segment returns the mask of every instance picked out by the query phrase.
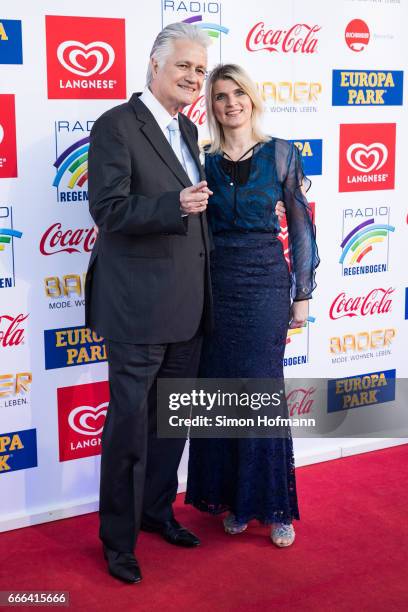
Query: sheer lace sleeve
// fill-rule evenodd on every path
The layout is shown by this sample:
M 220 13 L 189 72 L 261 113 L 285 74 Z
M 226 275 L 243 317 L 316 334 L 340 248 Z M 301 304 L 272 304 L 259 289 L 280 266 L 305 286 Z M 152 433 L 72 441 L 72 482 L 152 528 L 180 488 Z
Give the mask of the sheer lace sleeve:
M 283 173 L 283 197 L 285 205 L 288 226 L 292 277 L 292 298 L 296 301 L 310 299 L 315 286 L 315 270 L 319 263 L 319 259 L 315 236 L 315 227 L 312 220 L 312 212 L 305 195 L 306 191 L 310 188 L 311 181 L 304 175 L 300 153 L 296 145 L 290 145 L 286 156 L 279 154 L 279 148 L 277 148 L 277 164 Z

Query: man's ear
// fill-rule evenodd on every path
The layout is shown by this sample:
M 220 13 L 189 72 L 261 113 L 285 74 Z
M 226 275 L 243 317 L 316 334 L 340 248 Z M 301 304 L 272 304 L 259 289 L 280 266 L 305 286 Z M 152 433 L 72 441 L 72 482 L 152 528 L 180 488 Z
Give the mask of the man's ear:
M 159 65 L 156 59 L 152 57 L 153 58 L 150 58 L 151 65 L 153 78 L 155 78 L 157 74 L 159 67 Z

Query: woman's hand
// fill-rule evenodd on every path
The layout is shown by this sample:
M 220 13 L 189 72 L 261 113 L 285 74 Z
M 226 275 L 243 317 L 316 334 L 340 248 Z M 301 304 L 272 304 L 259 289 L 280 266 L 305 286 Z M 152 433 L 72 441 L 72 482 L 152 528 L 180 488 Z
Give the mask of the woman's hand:
M 309 312 L 309 300 L 302 300 L 300 301 L 296 301 L 292 303 L 291 312 L 291 320 L 289 324 L 289 329 L 294 329 L 304 327 L 306 324 Z
M 277 215 L 279 222 L 280 224 L 285 216 L 286 210 L 283 202 L 279 200 L 276 205 L 275 208 L 275 214 Z

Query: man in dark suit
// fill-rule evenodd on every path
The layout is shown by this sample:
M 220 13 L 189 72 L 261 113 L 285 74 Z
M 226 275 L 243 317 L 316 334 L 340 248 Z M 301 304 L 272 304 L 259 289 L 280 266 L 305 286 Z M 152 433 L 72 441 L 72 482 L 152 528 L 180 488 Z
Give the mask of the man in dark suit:
M 92 128 L 89 155 L 89 190 L 90 212 L 100 232 L 88 268 L 86 291 L 86 324 L 105 338 L 109 365 L 110 403 L 102 438 L 100 505 L 100 534 L 110 573 L 126 582 L 140 582 L 141 572 L 133 552 L 139 529 L 156 532 L 174 545 L 197 546 L 200 540 L 175 520 L 172 507 L 178 487 L 177 472 L 185 441 L 177 439 L 158 439 L 156 431 L 156 383 L 158 377 L 194 377 L 197 373 L 202 333 L 211 326 L 211 301 L 208 260 L 209 246 L 205 213 L 209 191 L 200 165 L 196 127 L 178 110 L 196 101 L 206 74 L 208 37 L 203 31 L 189 24 L 168 25 L 158 36 L 151 52 L 146 89 L 142 95 L 134 94 L 128 103 L 115 107 L 101 116 Z

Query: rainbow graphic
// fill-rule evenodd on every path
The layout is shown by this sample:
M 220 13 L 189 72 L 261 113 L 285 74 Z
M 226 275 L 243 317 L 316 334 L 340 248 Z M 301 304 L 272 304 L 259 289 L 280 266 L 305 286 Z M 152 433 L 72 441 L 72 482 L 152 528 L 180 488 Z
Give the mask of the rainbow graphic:
M 184 23 L 188 23 L 193 24 L 202 29 L 207 30 L 208 35 L 214 38 L 219 38 L 221 33 L 228 35 L 229 29 L 219 24 L 213 23 L 202 23 L 203 16 L 194 16 L 183 20 Z
M 287 345 L 292 341 L 292 337 L 301 334 L 306 330 L 309 323 L 314 323 L 316 320 L 316 318 L 310 315 L 307 319 L 307 324 L 302 328 L 288 329 L 286 341 L 286 345 Z
M 0 252 L 5 250 L 5 245 L 10 244 L 13 238 L 21 238 L 23 234 L 19 231 L 13 229 L 1 228 L 0 229 Z
M 375 224 L 374 217 L 356 226 L 344 239 L 341 244 L 343 251 L 339 263 L 343 264 L 347 256 L 349 256 L 349 265 L 359 264 L 365 256 L 373 250 L 373 245 L 383 242 L 388 236 L 389 232 L 395 231 L 395 227 L 387 224 Z
M 65 150 L 57 159 L 53 165 L 57 169 L 57 173 L 53 182 L 53 186 L 58 188 L 62 178 L 67 171 L 71 174 L 68 183 L 68 188 L 73 189 L 76 187 L 82 187 L 88 178 L 88 161 L 89 137 L 87 137 L 77 141 Z

